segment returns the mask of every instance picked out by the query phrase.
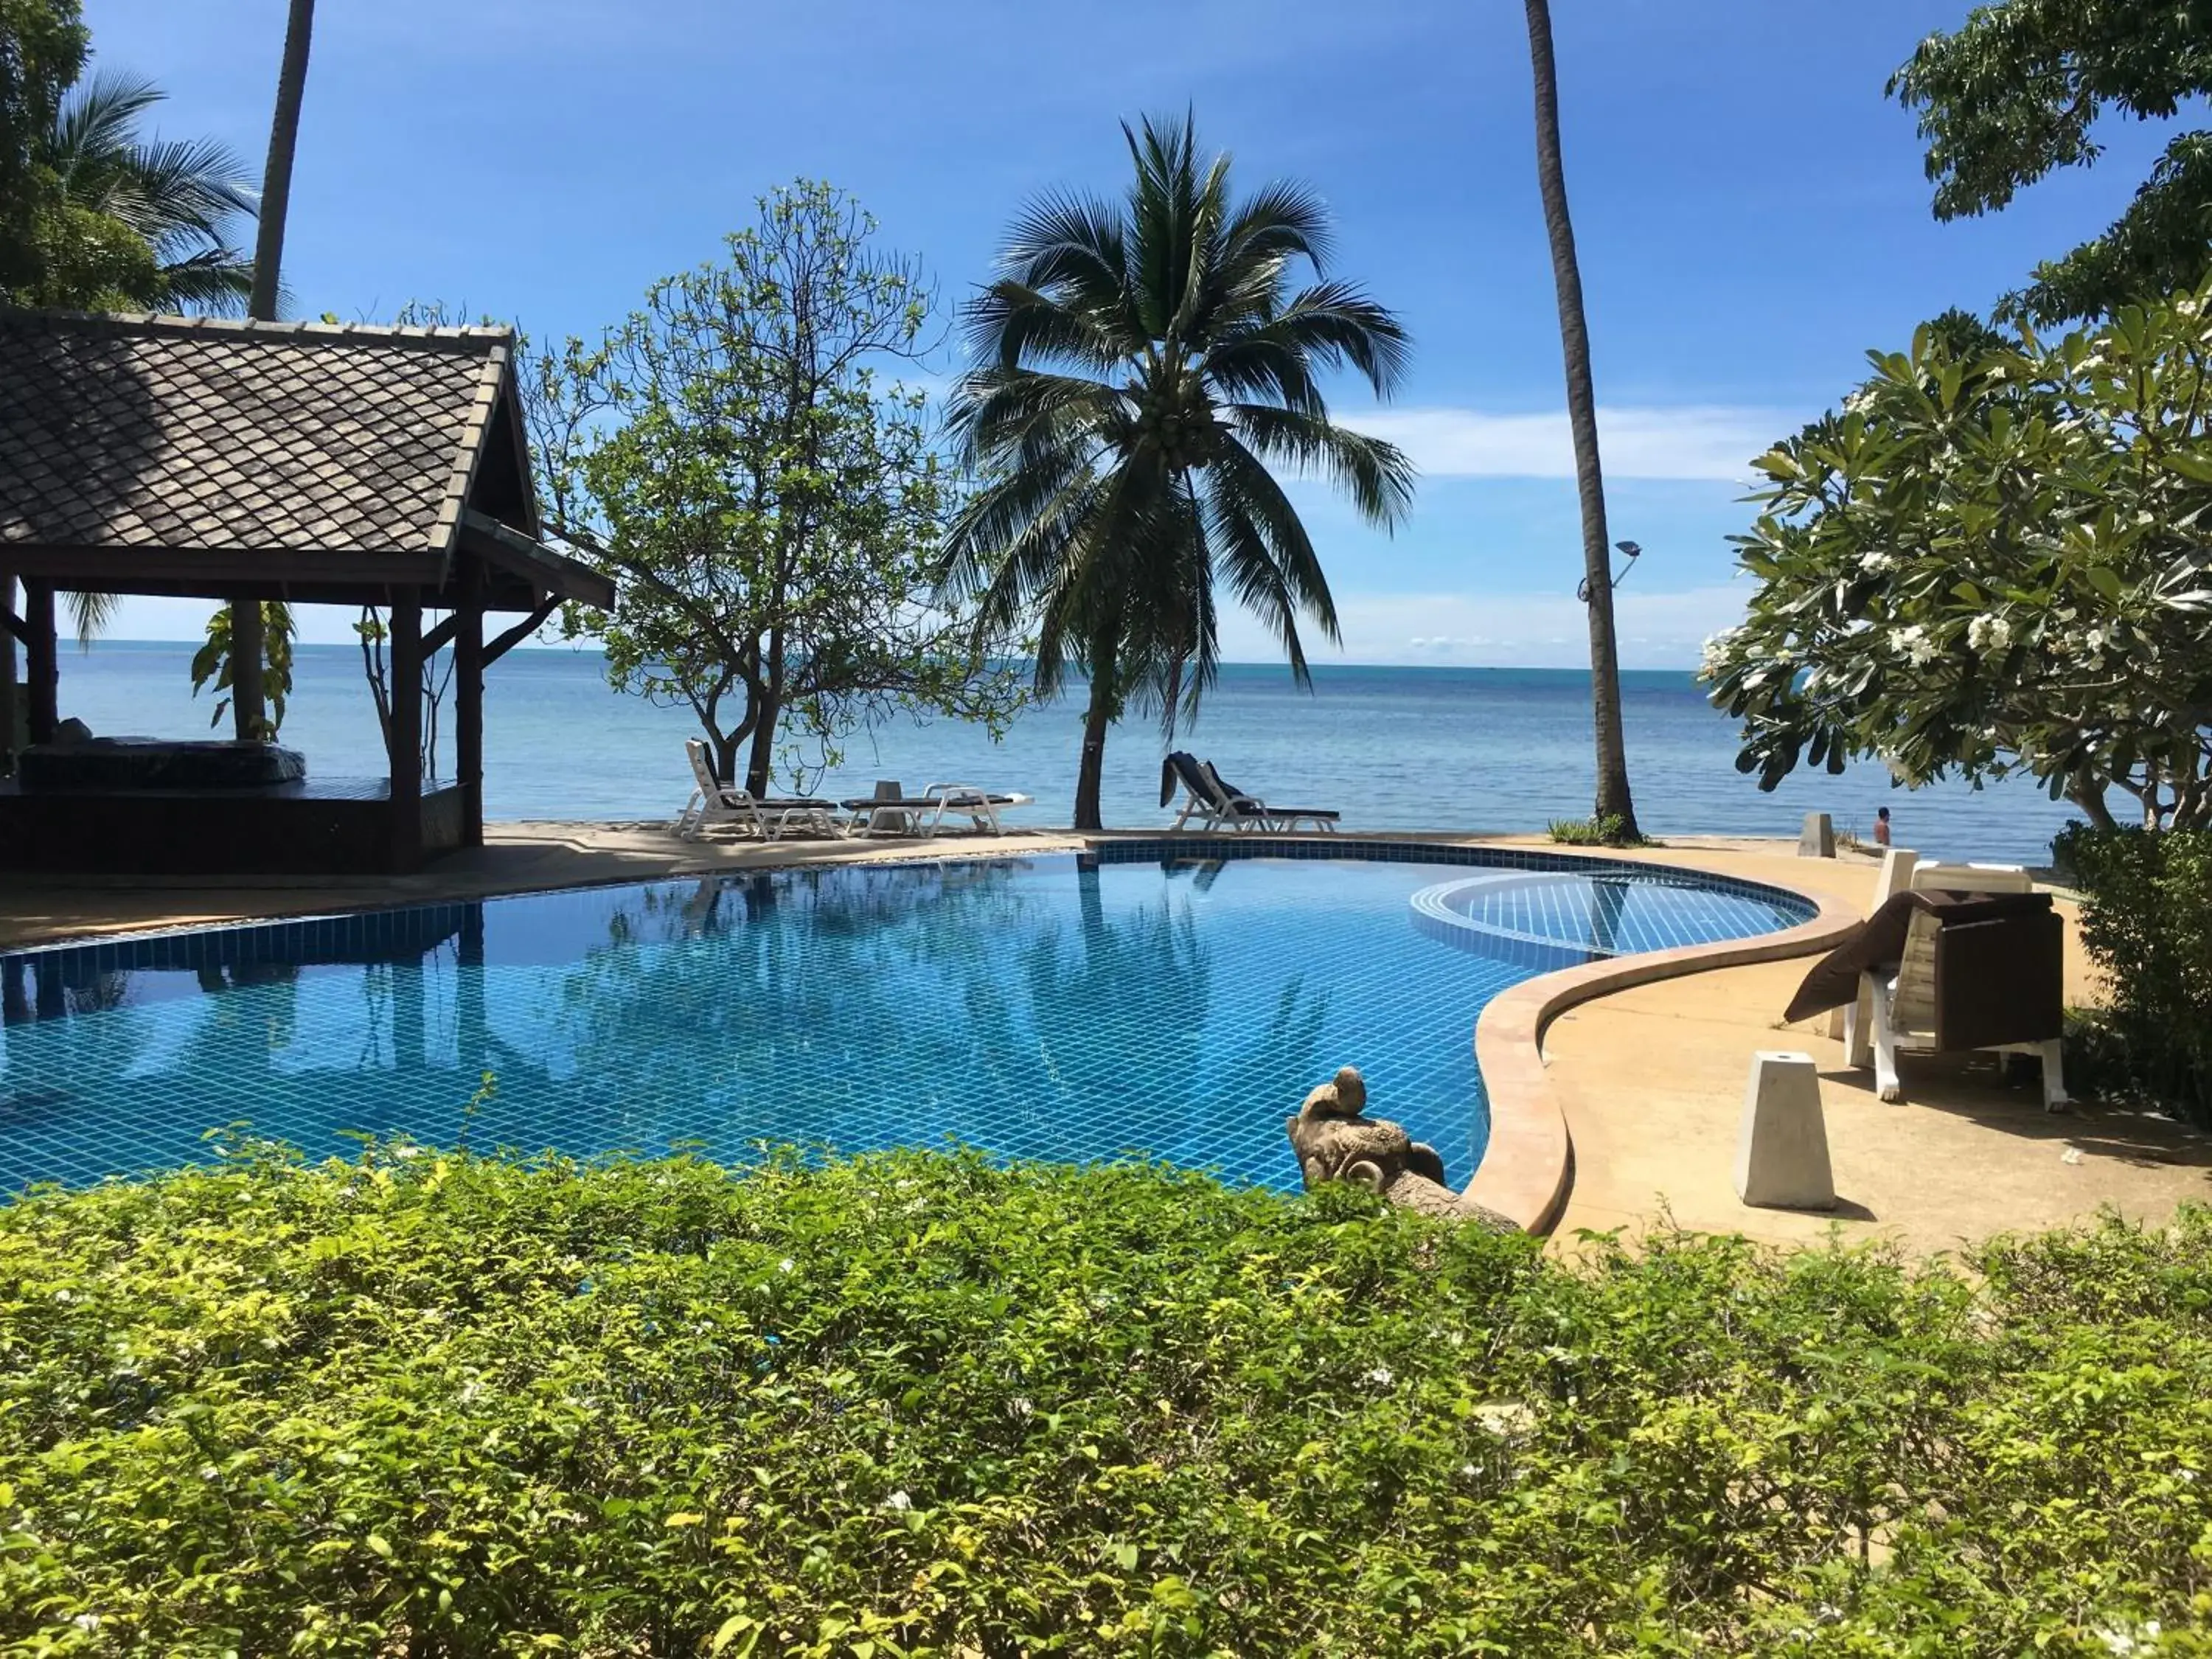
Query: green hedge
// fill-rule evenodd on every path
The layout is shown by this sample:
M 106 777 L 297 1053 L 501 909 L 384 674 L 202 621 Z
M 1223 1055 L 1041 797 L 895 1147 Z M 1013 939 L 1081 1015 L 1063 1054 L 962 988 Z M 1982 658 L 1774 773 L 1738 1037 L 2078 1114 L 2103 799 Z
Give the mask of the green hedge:
M 2075 824 L 2053 840 L 2054 863 L 2084 895 L 2081 930 L 2084 945 L 2112 982 L 2111 1000 L 2077 1036 L 2087 1085 L 2135 1094 L 2212 1127 L 2212 830 L 2097 830 Z
M 731 1176 L 687 1160 L 580 1169 L 386 1151 L 314 1169 L 265 1161 L 25 1200 L 0 1211 L 0 1644 L 19 1654 L 1295 1654 L 2212 1652 L 2212 1212 L 2190 1212 L 2170 1236 L 2120 1225 L 1991 1247 L 1965 1273 L 1863 1253 L 1765 1254 L 1737 1240 L 1669 1237 L 1569 1272 L 1524 1241 L 1381 1210 L 1354 1190 L 1288 1199 L 1148 1168 L 1071 1171 L 918 1153 Z

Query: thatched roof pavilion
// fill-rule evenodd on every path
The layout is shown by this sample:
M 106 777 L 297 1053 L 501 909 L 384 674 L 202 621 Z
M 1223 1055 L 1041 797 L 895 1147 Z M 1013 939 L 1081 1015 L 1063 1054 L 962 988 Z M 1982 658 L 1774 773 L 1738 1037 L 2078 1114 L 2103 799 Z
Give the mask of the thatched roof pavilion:
M 516 385 L 513 331 L 496 327 L 405 328 L 0 311 L 0 572 L 22 581 L 21 612 L 0 611 L 0 623 L 26 647 L 30 742 L 52 739 L 58 712 L 56 591 L 384 606 L 390 629 L 392 699 L 389 788 L 374 804 L 384 868 L 416 868 L 426 853 L 482 842 L 483 670 L 568 601 L 611 606 L 612 584 L 543 544 Z M 366 792 L 319 795 L 312 781 L 257 794 L 270 843 L 257 864 L 238 811 L 248 797 L 161 801 L 185 841 L 231 840 L 234 867 L 281 867 L 289 840 L 338 814 L 356 820 L 332 842 L 341 868 L 366 857 Z M 22 867 L 131 866 L 114 837 L 70 840 L 94 809 L 15 791 L 0 799 L 0 862 Z M 454 649 L 456 783 L 425 799 L 414 735 L 420 726 L 420 664 L 449 642 Z M 483 633 L 487 612 L 520 617 L 492 641 Z M 426 633 L 425 609 L 451 612 Z

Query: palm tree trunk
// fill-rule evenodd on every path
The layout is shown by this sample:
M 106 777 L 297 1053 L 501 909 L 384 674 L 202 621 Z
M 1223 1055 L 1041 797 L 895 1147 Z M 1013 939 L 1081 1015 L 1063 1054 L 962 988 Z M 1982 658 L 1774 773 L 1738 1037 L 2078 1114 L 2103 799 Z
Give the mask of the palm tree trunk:
M 1074 828 L 1079 830 L 1097 830 L 1103 827 L 1101 812 L 1101 787 L 1105 743 L 1116 704 L 1117 641 L 1109 630 L 1093 643 L 1089 665 L 1090 688 L 1074 811 Z
M 1618 817 L 1628 839 L 1640 839 L 1632 801 L 1624 744 L 1608 544 L 1588 331 L 1561 158 L 1556 72 L 1548 0 L 1524 0 L 1533 71 L 1540 187 L 1553 264 L 1583 538 L 1596 755 L 1595 817 Z
M 249 318 L 264 321 L 276 321 L 285 222 L 313 25 L 313 0 L 290 0 L 274 117 L 260 201 Z M 267 731 L 264 672 L 265 645 L 263 614 L 258 598 L 235 599 L 231 605 L 232 691 L 235 735 L 241 740 L 258 740 Z

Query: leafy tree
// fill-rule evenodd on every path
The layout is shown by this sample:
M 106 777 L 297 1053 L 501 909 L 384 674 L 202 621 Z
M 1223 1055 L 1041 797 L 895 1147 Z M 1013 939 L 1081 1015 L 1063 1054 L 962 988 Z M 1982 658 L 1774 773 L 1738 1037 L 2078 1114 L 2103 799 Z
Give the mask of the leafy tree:
M 1590 647 L 1596 784 L 1592 823 L 1608 826 L 1620 841 L 1640 842 L 1629 784 L 1623 730 L 1611 567 L 1588 329 L 1561 156 L 1556 64 L 1547 0 L 1524 0 L 1534 82 L 1540 188 L 1554 272 L 1582 526 L 1585 572 L 1583 585 Z
M 2004 0 L 1977 8 L 1956 31 L 1931 33 L 1888 83 L 1891 94 L 1917 112 L 1937 218 L 1948 221 L 2004 208 L 2018 191 L 2061 167 L 2093 165 L 2102 152 L 2094 131 L 2100 118 L 2172 118 L 2188 101 L 2212 92 L 2212 4 L 2206 0 Z M 2035 270 L 2033 280 L 2008 307 L 2041 323 L 2094 317 L 2140 295 L 2195 287 L 2212 266 L 2212 132 L 2196 131 L 2176 135 L 2124 213 L 2100 236 Z
M 0 0 L 0 299 L 23 305 L 117 309 L 143 304 L 155 281 L 154 252 L 129 225 L 101 210 L 70 198 L 55 166 L 51 145 L 68 89 L 76 82 L 88 55 L 88 38 L 76 0 Z
M 89 47 L 77 0 L 0 0 L 0 294 L 21 298 L 37 284 L 42 269 L 41 233 L 58 197 L 58 184 L 41 158 L 41 140 L 49 131 L 65 91 L 80 73 Z
M 728 260 L 656 283 L 643 308 L 592 346 L 574 338 L 534 364 L 531 416 L 553 535 L 618 583 L 613 616 L 569 614 L 566 631 L 603 637 L 617 687 L 696 712 L 725 779 L 735 779 L 739 746 L 748 745 L 745 787 L 765 791 L 780 758 L 802 771 L 801 742 L 827 763 L 839 737 L 897 711 L 1000 720 L 1018 700 L 1011 672 L 991 665 L 1012 638 L 932 603 L 931 578 L 956 486 L 933 447 L 923 392 L 878 384 L 878 368 L 914 361 L 926 347 L 932 296 L 914 262 L 870 247 L 875 223 L 841 191 L 805 180 L 761 199 L 759 223 L 727 238 Z
M 953 527 L 945 577 L 950 592 L 978 599 L 987 629 L 1036 622 L 1036 690 L 1056 695 L 1072 660 L 1091 681 L 1075 808 L 1077 828 L 1099 828 L 1101 769 L 1107 732 L 1133 694 L 1194 714 L 1218 668 L 1216 574 L 1279 635 L 1299 684 L 1309 678 L 1297 623 L 1301 611 L 1335 641 L 1337 616 L 1315 548 L 1270 465 L 1317 471 L 1346 489 L 1369 522 L 1392 526 L 1411 504 L 1413 468 L 1395 447 L 1332 423 L 1317 376 L 1347 365 L 1386 398 L 1400 380 L 1407 340 L 1395 316 L 1348 283 L 1322 280 L 1291 293 L 1291 269 L 1303 263 L 1319 278 L 1328 245 L 1328 213 L 1303 186 L 1279 182 L 1240 203 L 1231 199 L 1227 155 L 1200 167 L 1192 122 L 1124 128 L 1136 175 L 1122 204 L 1062 195 L 1041 198 L 1018 218 L 1001 256 L 1005 274 L 968 308 L 973 368 L 957 385 L 948 417 L 965 460 L 987 480 Z
M 142 239 L 152 254 L 151 281 L 131 298 L 154 310 L 195 308 L 223 315 L 243 312 L 252 278 L 252 262 L 230 245 L 230 230 L 239 220 L 253 216 L 256 204 L 244 166 L 228 148 L 212 140 L 165 141 L 142 137 L 138 123 L 167 95 L 149 81 L 130 76 L 100 75 L 73 88 L 61 104 L 44 142 L 42 160 L 58 180 L 63 201 L 120 222 Z
M 1986 350 L 1956 321 L 1923 325 L 1908 353 L 1870 354 L 1875 374 L 1842 407 L 1762 457 L 1761 517 L 1738 542 L 1741 565 L 1759 583 L 1744 623 L 1709 641 L 1704 674 L 1714 701 L 1745 721 L 1738 764 L 1771 789 L 1803 758 L 1838 772 L 1852 757 L 1881 757 L 1909 782 L 2027 772 L 2109 827 L 2111 789 L 2135 797 L 2136 820 L 2149 827 L 2212 825 L 2212 285 L 2161 305 L 2123 307 L 2106 323 L 2047 344 L 2024 325 L 2009 345 Z

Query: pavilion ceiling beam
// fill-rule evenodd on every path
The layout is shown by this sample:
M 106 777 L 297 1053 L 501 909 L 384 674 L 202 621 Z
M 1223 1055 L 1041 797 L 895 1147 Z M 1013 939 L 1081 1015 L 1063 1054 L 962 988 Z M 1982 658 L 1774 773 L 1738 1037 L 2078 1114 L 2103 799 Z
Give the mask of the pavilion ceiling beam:
M 446 560 L 439 555 L 287 550 L 193 550 L 127 546 L 21 544 L 8 548 L 8 562 L 20 577 L 38 578 L 72 590 L 133 593 L 152 591 L 141 584 L 222 584 L 248 593 L 277 598 L 317 587 L 356 585 L 435 590 L 446 579 Z

